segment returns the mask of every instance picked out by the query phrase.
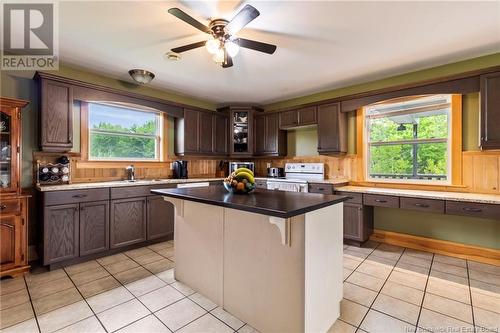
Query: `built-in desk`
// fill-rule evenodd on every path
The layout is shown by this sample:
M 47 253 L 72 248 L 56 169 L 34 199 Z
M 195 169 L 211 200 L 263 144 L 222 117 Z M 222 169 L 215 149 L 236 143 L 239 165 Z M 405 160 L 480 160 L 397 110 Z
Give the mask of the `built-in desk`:
M 500 220 L 500 195 L 456 192 L 449 192 L 414 190 L 381 188 L 377 187 L 345 186 L 337 189 L 336 194 L 344 195 L 349 198 L 344 205 L 344 238 L 349 241 L 360 244 L 367 240 L 373 231 L 373 207 L 399 208 L 442 214 L 459 215 Z

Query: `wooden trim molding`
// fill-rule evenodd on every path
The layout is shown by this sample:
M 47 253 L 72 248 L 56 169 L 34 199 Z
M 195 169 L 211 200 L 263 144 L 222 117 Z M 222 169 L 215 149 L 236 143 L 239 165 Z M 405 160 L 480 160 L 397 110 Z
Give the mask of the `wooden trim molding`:
M 406 234 L 387 231 L 375 229 L 373 233 L 370 237 L 370 240 L 393 245 L 400 246 L 412 249 L 430 252 L 459 258 L 472 260 L 493 265 L 500 265 L 500 250 L 459 243 L 448 241 L 428 238 Z

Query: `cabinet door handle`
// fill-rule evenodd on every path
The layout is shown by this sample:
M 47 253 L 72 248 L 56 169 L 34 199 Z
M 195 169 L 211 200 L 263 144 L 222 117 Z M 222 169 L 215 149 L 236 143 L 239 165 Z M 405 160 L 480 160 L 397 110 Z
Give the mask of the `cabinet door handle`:
M 74 195 L 71 197 L 76 198 L 84 198 L 88 196 L 84 194 L 76 194 L 78 195 Z
M 0 210 L 3 210 L 7 208 L 8 207 L 4 204 L 3 203 L 0 207 Z
M 382 203 L 387 203 L 387 200 L 381 199 L 375 199 L 375 202 Z
M 482 212 L 482 209 L 478 208 L 465 207 L 461 209 L 463 209 L 463 211 L 469 212 L 478 213 Z
M 424 208 L 428 208 L 430 206 L 427 204 L 417 203 L 413 204 L 418 207 Z

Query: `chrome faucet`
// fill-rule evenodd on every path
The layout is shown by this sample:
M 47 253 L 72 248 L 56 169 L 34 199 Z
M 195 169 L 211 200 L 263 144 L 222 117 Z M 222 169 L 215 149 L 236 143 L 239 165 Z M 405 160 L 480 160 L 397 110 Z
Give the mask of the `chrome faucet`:
M 135 181 L 135 169 L 134 165 L 130 165 L 126 167 L 127 175 L 127 180 L 130 181 Z

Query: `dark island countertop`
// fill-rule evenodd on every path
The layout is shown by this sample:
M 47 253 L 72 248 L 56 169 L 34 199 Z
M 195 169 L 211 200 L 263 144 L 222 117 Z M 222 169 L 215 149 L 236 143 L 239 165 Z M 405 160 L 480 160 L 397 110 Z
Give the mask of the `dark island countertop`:
M 249 194 L 232 194 L 226 191 L 223 186 L 207 186 L 207 187 L 160 189 L 153 190 L 150 192 L 160 195 L 185 200 L 240 210 L 281 218 L 289 218 L 345 201 L 348 197 L 336 195 L 329 195 L 310 193 L 305 193 L 277 191 L 262 189 L 257 189 Z

